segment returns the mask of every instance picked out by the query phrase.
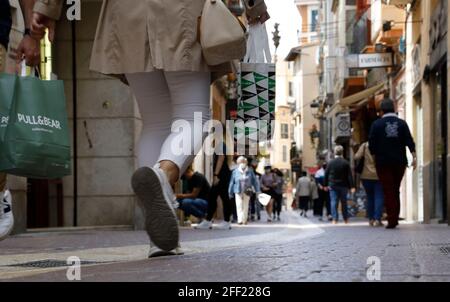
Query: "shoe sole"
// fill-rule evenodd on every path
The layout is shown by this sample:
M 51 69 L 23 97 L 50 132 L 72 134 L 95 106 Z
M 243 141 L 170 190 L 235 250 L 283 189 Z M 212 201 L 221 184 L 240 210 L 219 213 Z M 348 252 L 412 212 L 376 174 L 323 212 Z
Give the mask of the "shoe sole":
M 179 233 L 177 221 L 174 211 L 169 203 L 165 198 L 162 185 L 156 172 L 149 168 L 141 168 L 136 171 L 132 178 L 132 186 L 135 193 L 141 202 L 144 209 L 146 230 L 153 243 L 158 247 L 164 251 L 169 252 L 178 247 L 179 239 Z
M 156 252 L 148 256 L 150 257 L 147 258 L 152 259 L 150 258 L 155 258 L 167 256 L 174 256 L 178 255 L 174 252 L 160 251 L 159 251 L 157 252 Z

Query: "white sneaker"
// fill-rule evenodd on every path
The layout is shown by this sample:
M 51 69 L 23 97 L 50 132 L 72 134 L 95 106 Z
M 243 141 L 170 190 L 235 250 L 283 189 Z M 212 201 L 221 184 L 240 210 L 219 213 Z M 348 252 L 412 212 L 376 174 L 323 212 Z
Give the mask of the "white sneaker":
M 174 211 L 179 208 L 179 204 L 174 193 L 172 188 L 168 180 L 166 173 L 161 169 L 159 164 L 156 164 L 153 169 L 158 175 L 159 180 L 161 181 L 163 185 L 162 185 L 166 199 L 171 200 L 172 207 Z
M 14 224 L 14 218 L 12 210 L 12 198 L 11 193 L 7 190 L 4 192 L 0 192 L 0 241 L 5 239 L 11 232 L 13 228 Z
M 215 228 L 219 229 L 220 230 L 231 230 L 232 228 L 231 224 L 230 222 L 222 221 L 222 222 L 216 225 Z
M 132 181 L 132 187 L 139 200 L 144 208 L 145 218 L 145 226 L 149 236 L 156 246 L 167 252 L 171 251 L 179 245 L 179 232 L 176 214 L 174 208 L 175 196 L 164 172 L 158 167 L 153 168 L 140 168 L 133 174 Z
M 201 223 L 194 227 L 196 229 L 203 230 L 212 229 L 212 222 L 205 219 Z
M 165 251 L 161 249 L 156 246 L 151 242 L 150 245 L 149 255 L 148 258 L 153 258 L 167 256 L 175 256 L 184 255 L 184 251 L 182 250 L 180 246 L 170 251 Z

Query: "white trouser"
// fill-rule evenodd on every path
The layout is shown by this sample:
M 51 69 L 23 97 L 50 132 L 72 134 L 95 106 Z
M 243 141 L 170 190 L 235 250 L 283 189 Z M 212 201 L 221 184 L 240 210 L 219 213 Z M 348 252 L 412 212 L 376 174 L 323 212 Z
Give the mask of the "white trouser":
M 210 82 L 211 76 L 209 72 L 167 72 L 159 70 L 153 72 L 129 74 L 125 75 L 137 100 L 143 123 L 142 133 L 138 145 L 138 161 L 140 167 L 151 167 L 162 161 L 170 161 L 176 164 L 182 174 L 192 162 L 196 154 L 200 151 L 205 135 L 201 133 L 194 135 L 194 122 L 202 127 L 210 117 Z M 172 132 L 172 123 L 183 120 L 190 125 L 190 131 Z M 188 142 L 189 152 L 181 152 L 181 146 Z M 194 113 L 202 113 L 201 117 L 194 117 Z
M 248 221 L 248 214 L 249 206 L 250 196 L 249 196 L 245 194 L 235 194 L 236 208 L 236 210 L 238 218 L 238 223 L 247 223 Z

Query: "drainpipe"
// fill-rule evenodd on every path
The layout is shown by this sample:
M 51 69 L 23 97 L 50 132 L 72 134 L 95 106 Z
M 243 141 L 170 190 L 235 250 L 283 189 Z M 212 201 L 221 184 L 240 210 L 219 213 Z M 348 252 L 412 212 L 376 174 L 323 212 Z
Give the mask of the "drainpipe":
M 72 85 L 73 119 L 73 204 L 74 208 L 73 215 L 73 226 L 76 227 L 78 226 L 78 181 L 77 183 L 78 175 L 78 165 L 77 136 L 77 86 L 77 70 L 76 47 L 76 21 L 71 21 L 72 41 Z

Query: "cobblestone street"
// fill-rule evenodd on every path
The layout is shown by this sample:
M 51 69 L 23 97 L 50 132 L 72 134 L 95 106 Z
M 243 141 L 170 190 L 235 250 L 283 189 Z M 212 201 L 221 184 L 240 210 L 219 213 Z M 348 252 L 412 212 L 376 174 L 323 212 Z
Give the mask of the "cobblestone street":
M 231 281 L 235 282 L 308 281 L 366 281 L 367 259 L 373 255 L 381 259 L 381 281 L 450 281 L 450 232 L 448 227 L 442 226 L 402 224 L 399 230 L 388 231 L 383 228 L 371 228 L 362 220 L 355 221 L 351 224 L 334 226 L 327 223 L 320 223 L 315 219 L 303 219 L 293 212 L 284 212 L 282 223 L 274 224 L 257 223 L 244 227 L 235 227 L 230 231 L 200 231 L 186 228 L 181 231 L 182 246 L 186 253 L 184 256 L 147 260 L 148 247 L 146 233 L 123 230 L 88 230 L 53 233 L 36 233 L 12 237 L 0 243 L 0 280 L 5 281 L 67 281 L 65 267 L 39 268 L 23 265 L 35 261 L 55 260 L 64 261 L 71 256 L 76 256 L 86 263 L 81 269 L 82 281 Z

